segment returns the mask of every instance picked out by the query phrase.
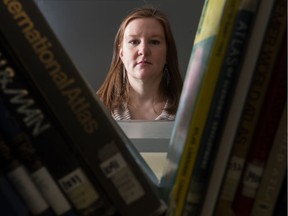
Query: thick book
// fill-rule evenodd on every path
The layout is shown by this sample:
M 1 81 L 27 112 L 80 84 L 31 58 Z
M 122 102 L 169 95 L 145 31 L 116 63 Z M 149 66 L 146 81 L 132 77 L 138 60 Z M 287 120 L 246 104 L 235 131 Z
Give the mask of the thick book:
M 215 208 L 218 201 L 219 194 L 222 187 L 224 176 L 226 171 L 233 142 L 236 132 L 247 95 L 249 87 L 251 82 L 254 69 L 261 47 L 267 25 L 273 2 L 269 0 L 265 1 L 261 1 L 255 17 L 248 43 L 243 61 L 240 66 L 240 71 L 230 107 L 228 111 L 227 117 L 221 137 L 218 146 L 217 154 L 213 165 L 213 169 L 210 178 L 202 209 L 201 210 L 201 216 L 209 216 L 214 214 L 221 216 L 230 214 L 226 212 L 218 214 L 215 212 Z M 231 197 L 227 194 L 228 201 Z
M 192 175 L 186 200 L 185 202 L 184 215 L 198 215 L 205 195 L 211 172 L 213 168 L 213 164 L 217 153 L 219 140 L 225 124 L 225 121 L 233 95 L 240 71 L 242 60 L 245 54 L 246 47 L 247 45 L 257 9 L 259 0 L 249 0 L 247 1 L 241 1 L 240 5 L 238 9 L 236 18 L 232 33 L 221 69 L 218 81 L 217 82 L 215 91 L 211 105 L 211 110 L 208 116 L 206 125 L 203 133 L 203 137 L 200 144 L 199 151 Z
M 271 150 L 268 157 L 260 184 L 258 189 L 256 193 L 255 200 L 251 212 L 251 216 L 257 216 L 259 215 L 264 216 L 272 216 L 278 201 L 277 201 L 280 194 L 284 192 L 287 197 L 287 188 L 285 191 L 281 191 L 281 184 L 287 185 L 287 179 L 284 178 L 287 174 L 287 103 L 282 113 L 281 120 L 278 126 Z M 287 209 L 287 202 L 286 207 Z M 282 195 L 285 196 L 285 194 Z
M 271 76 L 272 76 L 275 62 L 282 42 L 286 25 L 283 13 L 279 7 L 282 8 L 284 0 L 276 0 L 273 5 L 272 10 L 268 24 L 264 34 L 264 38 L 258 58 L 254 69 L 253 76 L 248 92 L 247 96 L 236 133 L 233 139 L 233 145 L 229 160 L 228 169 L 225 175 L 225 178 L 221 192 L 220 201 L 220 206 L 223 201 L 229 206 L 226 208 L 231 208 L 244 168 L 247 157 L 248 151 L 251 145 L 253 135 L 256 129 L 256 126 L 267 90 Z M 275 28 L 275 22 L 274 17 L 280 18 L 277 28 Z M 223 216 L 223 213 L 219 214 Z
M 273 140 L 279 124 L 283 110 L 287 101 L 287 49 L 286 36 L 285 36 L 279 53 L 267 91 L 261 110 L 255 132 L 252 139 L 251 145 L 249 149 L 241 180 L 240 181 L 232 206 L 237 215 L 249 215 L 251 211 L 254 200 L 265 169 L 265 165 L 271 148 L 273 144 Z M 286 10 L 282 10 L 284 14 Z
M 5 134 L 7 139 L 11 142 L 19 143 L 20 146 L 26 145 L 24 150 L 35 150 L 37 153 L 29 158 L 28 154 L 24 153 L 26 157 L 26 162 L 30 160 L 29 168 L 34 166 L 31 162 L 36 160 L 35 155 L 39 156 L 51 174 L 77 212 L 83 215 L 89 215 L 92 213 L 103 215 L 110 215 L 112 209 L 111 204 L 107 202 L 103 192 L 98 184 L 88 179 L 87 173 L 68 145 L 70 141 L 64 137 L 56 126 L 50 113 L 44 106 L 41 99 L 37 93 L 37 89 L 23 76 L 23 70 L 17 60 L 0 34 L 0 64 L 1 72 L 0 97 L 1 107 L 2 129 Z M 37 172 L 37 180 L 42 179 L 40 184 L 42 184 L 43 190 L 48 190 L 44 193 L 56 201 L 56 197 L 55 188 L 48 175 L 43 169 Z M 58 214 L 61 214 L 69 210 L 69 204 L 65 200 L 58 197 L 55 207 Z M 17 125 L 22 128 L 24 133 L 28 136 L 29 142 L 21 143 L 23 136 L 19 130 L 17 132 Z M 34 171 L 38 167 L 33 167 Z M 54 195 L 48 195 L 49 193 Z
M 122 215 L 129 216 L 140 215 L 138 216 L 161 215 L 166 210 L 166 206 L 160 197 L 159 192 L 150 175 L 157 179 L 153 172 L 148 166 L 124 133 L 106 110 L 89 85 L 71 60 L 39 10 L 33 1 L 3 0 L 0 4 L 0 32 L 21 66 L 26 77 L 31 80 L 38 90 L 39 94 L 59 125 L 59 129 L 71 142 L 69 146 L 85 166 L 89 175 L 89 180 L 99 182 L 102 188 L 117 210 Z
M 193 108 L 189 109 L 191 107 L 189 102 L 184 101 L 183 95 L 179 106 L 176 118 L 180 119 L 184 118 L 188 125 L 183 140 L 178 133 L 184 132 L 177 126 L 177 119 L 175 122 L 175 131 L 172 135 L 167 155 L 167 161 L 161 182 L 161 187 L 168 192 L 165 192 L 169 199 L 169 215 L 181 215 L 185 204 L 185 200 L 191 177 L 194 167 L 203 132 L 211 105 L 212 100 L 222 64 L 232 31 L 240 0 L 234 1 L 227 0 L 219 1 L 205 1 L 204 7 L 198 27 L 192 50 L 192 55 L 189 62 L 192 68 L 194 64 L 198 64 L 198 57 L 194 58 L 194 54 L 199 50 L 203 53 L 200 60 L 200 68 L 195 71 L 188 69 L 188 73 L 193 73 L 200 74 L 199 76 L 195 75 L 198 80 L 193 82 L 199 82 L 199 88 L 192 95 L 196 95 L 196 102 Z M 192 113 L 191 120 L 180 111 L 181 103 L 188 104 L 182 108 L 187 109 Z M 187 89 L 191 95 L 190 88 L 185 87 L 190 82 L 185 80 L 184 89 Z M 189 95 L 186 100 L 190 100 Z M 194 103 L 193 97 L 191 102 Z M 176 175 L 173 177 L 173 172 Z

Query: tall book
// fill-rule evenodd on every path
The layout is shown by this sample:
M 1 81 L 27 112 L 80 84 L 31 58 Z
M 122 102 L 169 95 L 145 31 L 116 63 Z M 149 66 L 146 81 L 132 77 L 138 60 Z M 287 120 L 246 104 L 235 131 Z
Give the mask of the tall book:
M 209 113 L 201 142 L 197 156 L 195 167 L 193 171 L 185 204 L 184 215 L 198 215 L 201 208 L 201 204 L 203 201 L 209 180 L 218 147 L 220 137 L 225 124 L 225 120 L 227 115 L 240 70 L 240 66 L 245 53 L 246 48 L 257 9 L 259 0 L 246 0 L 241 2 L 237 12 L 237 15 L 228 46 L 217 83 L 211 106 L 211 110 Z
M 43 160 L 43 165 L 48 168 L 49 172 L 60 187 L 79 214 L 84 215 L 89 215 L 93 213 L 101 215 L 109 215 L 112 209 L 111 204 L 106 201 L 104 194 L 96 183 L 91 181 L 87 176 L 87 172 L 84 168 L 68 145 L 70 141 L 61 134 L 54 124 L 55 121 L 45 107 L 41 99 L 37 93 L 37 89 L 23 76 L 23 69 L 9 49 L 8 45 L 3 39 L 0 34 L 0 89 L 1 127 L 6 138 L 9 142 L 23 153 L 25 157 L 25 163 L 29 162 L 28 167 L 33 173 L 35 179 L 39 180 L 46 195 L 54 200 L 51 201 L 57 203 L 54 205 L 56 213 L 61 214 L 65 212 L 70 208 L 65 199 L 61 199 L 58 192 L 45 169 L 39 168 L 39 162 Z M 28 138 L 26 139 L 21 130 L 20 126 Z M 30 151 L 35 149 L 36 154 L 31 154 Z M 40 159 L 35 158 L 35 155 L 39 155 Z
M 240 181 L 232 206 L 237 215 L 249 215 L 251 211 L 254 200 L 266 166 L 267 159 L 273 144 L 273 140 L 279 124 L 287 99 L 287 49 L 286 36 L 285 36 L 279 53 L 267 91 L 261 110 L 255 132 L 252 139 L 251 145 L 249 149 L 241 180 Z M 282 10 L 284 14 L 287 10 Z
M 187 124 L 188 126 L 183 140 L 180 134 L 182 131 L 178 129 L 177 119 L 174 126 L 175 131 L 171 138 L 167 156 L 167 164 L 161 182 L 161 186 L 166 190 L 166 197 L 169 193 L 169 215 L 181 215 L 182 213 L 192 173 L 195 163 L 202 136 L 211 104 L 214 92 L 220 72 L 221 67 L 226 51 L 234 24 L 234 21 L 237 13 L 240 0 L 232 1 L 228 0 L 218 1 L 210 0 L 205 2 L 204 7 L 198 27 L 189 64 L 193 66 L 199 58 L 193 58 L 198 49 L 203 50 L 200 69 L 193 71 L 188 69 L 188 73 L 193 73 L 200 74 L 196 78 L 200 88 L 191 94 L 196 95 L 197 98 L 193 108 L 191 110 L 190 102 L 183 101 L 185 99 L 189 101 L 191 99 L 181 96 L 180 103 L 188 104 L 182 108 L 189 110 L 192 114 L 191 118 Z M 178 113 L 176 118 L 186 121 L 190 118 L 183 116 L 179 108 Z M 191 90 L 185 87 L 190 82 L 188 80 L 184 85 L 183 89 Z M 171 177 L 171 173 L 176 175 Z M 174 169 L 179 166 L 177 171 Z M 181 157 L 176 155 L 180 153 Z M 194 98 L 191 102 L 194 103 Z
M 138 216 L 161 215 L 165 211 L 166 207 L 160 196 L 151 176 L 157 181 L 156 177 L 132 144 L 98 99 L 91 87 L 76 68 L 37 7 L 34 2 L 21 0 L 2 0 L 0 4 L 0 32 L 19 63 L 26 77 L 31 80 L 38 90 L 39 95 L 43 98 L 49 110 L 55 118 L 57 125 L 63 136 L 68 137 L 71 142 L 69 146 L 85 166 L 92 182 L 99 182 L 108 197 L 121 215 L 129 216 L 140 215 Z
M 269 0 L 265 1 L 261 1 L 258 8 L 246 50 L 244 59 L 240 66 L 240 72 L 233 96 L 232 100 L 222 134 L 219 142 L 219 146 L 213 167 L 202 209 L 201 210 L 201 216 L 209 216 L 214 214 L 215 208 L 223 181 L 224 176 L 227 166 L 232 146 L 233 141 L 239 122 L 252 77 L 257 58 L 260 51 L 270 13 L 272 8 L 273 2 Z M 219 215 L 225 215 L 224 213 Z
M 258 189 L 256 195 L 255 200 L 252 207 L 251 216 L 259 216 L 257 215 L 266 216 L 272 216 L 278 201 L 277 201 L 280 194 L 284 192 L 283 196 L 287 195 L 287 188 L 283 192 L 281 188 L 282 181 L 284 186 L 287 185 L 287 180 L 285 177 L 287 174 L 287 103 L 282 113 L 281 120 L 278 126 L 276 135 L 273 141 L 273 145 L 271 149 L 261 181 Z M 285 204 L 287 209 L 287 201 Z
M 230 209 L 236 193 L 243 172 L 248 152 L 251 145 L 253 135 L 256 129 L 256 126 L 267 90 L 271 76 L 272 76 L 275 63 L 286 27 L 285 17 L 282 12 L 285 0 L 284 1 L 276 0 L 273 5 L 272 10 L 268 24 L 264 34 L 264 38 L 258 58 L 255 66 L 251 83 L 241 116 L 235 137 L 233 139 L 233 145 L 229 161 L 228 169 L 225 175 L 225 178 L 221 192 L 219 206 L 220 215 L 229 215 L 220 211 L 224 211 Z M 274 17 L 279 18 L 279 25 L 275 29 L 275 22 Z

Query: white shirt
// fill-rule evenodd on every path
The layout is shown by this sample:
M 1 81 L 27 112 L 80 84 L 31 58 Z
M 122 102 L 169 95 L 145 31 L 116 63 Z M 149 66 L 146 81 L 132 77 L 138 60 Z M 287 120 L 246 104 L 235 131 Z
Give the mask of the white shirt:
M 127 106 L 126 105 L 124 110 L 118 109 L 117 109 L 112 112 L 111 111 L 112 117 L 116 120 L 132 120 L 130 112 Z M 175 116 L 174 114 L 170 114 L 165 111 L 165 107 L 166 108 L 168 104 L 166 101 L 166 103 L 163 110 L 160 115 L 155 118 L 155 120 L 175 120 Z

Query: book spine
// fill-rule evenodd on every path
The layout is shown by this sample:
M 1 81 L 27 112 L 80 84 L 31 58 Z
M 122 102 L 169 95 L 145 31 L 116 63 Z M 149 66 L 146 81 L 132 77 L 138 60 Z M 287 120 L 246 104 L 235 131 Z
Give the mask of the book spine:
M 209 1 L 207 9 L 218 8 L 215 12 L 220 14 L 217 15 L 206 13 L 207 19 L 204 19 L 203 26 L 212 21 L 216 21 L 218 27 L 214 33 L 209 37 L 205 32 L 200 33 L 196 36 L 195 43 L 198 44 L 203 43 L 202 46 L 205 46 L 205 38 L 216 38 L 212 46 L 211 55 L 208 60 L 208 66 L 203 72 L 205 75 L 203 80 L 194 112 L 189 127 L 189 132 L 184 147 L 175 182 L 171 195 L 171 203 L 176 203 L 177 207 L 176 209 L 170 208 L 169 210 L 171 215 L 181 215 L 185 204 L 185 199 L 189 185 L 192 173 L 195 163 L 202 136 L 214 91 L 218 78 L 221 64 L 223 61 L 234 23 L 240 1 L 216 1 Z M 204 27 L 201 31 L 205 31 Z
M 273 216 L 287 216 L 287 171 L 283 180 L 281 188 L 279 192 L 279 195 L 276 202 L 273 213 Z
M 274 20 L 270 19 L 264 36 L 264 39 L 258 58 L 253 74 L 252 80 L 241 117 L 236 134 L 234 138 L 232 151 L 230 155 L 230 159 L 227 172 L 225 176 L 224 185 L 222 189 L 222 194 L 220 200 L 224 200 L 230 208 L 236 192 L 243 171 L 248 150 L 249 149 L 259 116 L 260 112 L 270 79 L 273 73 L 273 69 L 279 48 L 281 44 L 285 25 L 284 24 L 284 20 L 280 21 L 281 24 L 279 30 L 275 28 L 275 36 L 270 33 L 274 31 Z M 277 5 L 282 5 L 281 0 L 280 1 L 276 1 L 270 18 L 277 14 L 281 17 L 283 15 L 281 11 L 277 11 Z
M 271 78 L 263 104 L 256 128 L 248 154 L 246 164 L 243 173 L 243 175 L 238 188 L 232 205 L 235 212 L 239 215 L 249 215 L 260 183 L 267 158 L 269 154 L 281 115 L 286 103 L 287 97 L 286 89 L 287 85 L 287 70 L 286 66 L 287 62 L 287 47 L 285 42 L 288 38 L 284 37 L 284 42 L 281 47 L 275 67 L 274 72 Z M 282 10 L 284 14 L 286 10 Z
M 194 46 L 190 59 L 194 59 L 194 62 L 190 61 L 184 82 L 176 117 L 170 138 L 169 143 L 169 147 L 167 151 L 167 159 L 165 162 L 161 177 L 160 182 L 161 191 L 165 201 L 168 202 L 170 195 L 171 189 L 173 186 L 175 181 L 175 177 L 178 169 L 178 166 L 183 150 L 184 143 L 189 130 L 189 123 L 191 120 L 192 115 L 197 100 L 202 78 L 203 78 L 204 74 L 202 72 L 203 60 L 207 58 L 208 52 L 203 47 L 199 46 Z M 177 143 L 177 145 L 174 144 Z
M 20 195 L 26 204 L 33 215 L 46 216 L 50 215 L 51 216 L 55 215 L 51 210 L 48 204 L 34 183 L 25 167 L 18 161 L 13 153 L 7 144 L 3 139 L 2 133 L 0 136 L 0 153 L 1 167 L 5 172 L 10 182 Z
M 146 216 L 163 214 L 166 208 L 165 204 L 160 197 L 158 190 L 142 169 L 131 152 L 132 144 L 124 133 L 101 103 L 90 86 L 83 77 L 74 65 L 43 16 L 33 1 L 16 0 L 8 1 L 2 0 L 0 10 L 1 19 L 6 21 L 0 23 L 0 30 L 20 64 L 22 68 L 26 70 L 22 73 L 35 85 L 40 96 L 44 101 L 64 135 L 68 137 L 70 141 L 69 146 L 78 157 L 89 176 L 90 181 L 95 182 L 99 182 L 102 188 L 119 213 L 126 216 L 133 215 Z M 137 182 L 145 193 L 140 196 L 123 197 L 123 194 L 119 193 L 118 186 L 127 183 L 130 193 L 133 187 L 129 188 L 129 181 L 125 182 L 117 181 L 117 185 L 107 174 L 100 165 L 105 162 L 96 157 L 99 151 L 111 143 L 114 143 L 117 147 L 118 152 L 131 172 L 125 177 L 131 178 L 131 182 Z M 138 194 L 138 185 L 133 193 Z M 17 4 L 17 10 L 14 8 Z
M 199 90 L 201 86 L 204 75 L 203 70 L 203 66 L 207 65 L 207 60 L 211 54 L 210 52 L 214 39 L 212 36 L 211 39 L 205 39 L 205 46 L 200 46 L 194 42 L 187 70 L 179 103 L 176 117 L 169 144 L 167 155 L 167 159 L 164 166 L 162 177 L 160 183 L 163 197 L 166 202 L 168 202 L 170 196 L 171 190 L 175 182 L 176 175 L 178 171 L 178 168 L 185 143 L 187 135 L 189 132 L 189 127 L 192 117 L 192 115 L 195 109 L 195 105 L 199 97 Z M 214 4 L 216 2 L 206 0 L 204 3 L 200 19 L 198 26 L 196 35 L 201 34 L 202 32 L 202 28 L 206 12 L 208 14 L 212 13 L 210 8 L 208 7 L 209 3 Z M 210 35 L 213 35 L 214 32 L 213 27 L 217 27 L 216 23 L 215 25 L 207 25 L 207 27 L 210 31 Z M 214 12 L 216 17 L 220 16 L 218 10 Z M 221 0 L 221 7 L 223 6 L 223 2 Z
M 4 173 L 2 169 L 0 169 L 0 209 L 1 215 L 18 216 L 28 216 L 30 212 L 29 208 L 28 207 L 25 203 L 22 198 L 10 182 L 7 177 Z
M 218 148 L 217 143 L 219 143 L 221 132 L 224 126 L 227 113 L 228 113 L 230 101 L 234 91 L 235 85 L 240 70 L 240 66 L 245 51 L 254 17 L 258 4 L 258 0 L 253 0 L 241 2 L 232 33 L 225 58 L 222 65 L 219 79 L 216 88 L 211 107 L 211 112 L 209 113 L 199 151 L 189 187 L 187 198 L 185 205 L 184 215 L 198 215 L 201 207 L 201 203 L 204 197 L 207 183 L 210 177 L 210 171 Z
M 281 120 L 278 127 L 268 159 L 266 163 L 265 169 L 258 189 L 256 195 L 251 212 L 251 216 L 256 216 L 260 215 L 267 216 L 272 216 L 280 192 L 281 186 L 281 182 L 285 179 L 285 175 L 287 171 L 287 103 L 282 113 Z M 285 180 L 284 185 L 288 184 Z
M 0 92 L 2 107 L 7 106 L 7 108 L 22 128 L 28 136 L 31 143 L 27 142 L 23 143 L 28 148 L 35 150 L 53 177 L 68 199 L 79 213 L 83 215 L 87 215 L 94 211 L 100 213 L 104 214 L 103 208 L 106 208 L 99 192 L 88 178 L 75 157 L 67 145 L 67 140 L 63 138 L 53 125 L 52 118 L 48 118 L 47 112 L 41 105 L 41 100 L 36 95 L 32 85 L 30 85 L 26 78 L 22 75 L 23 71 L 9 50 L 8 45 L 0 37 L 0 78 L 1 82 L 0 87 L 2 91 Z M 55 193 L 53 183 L 47 186 L 42 190 L 50 188 L 51 190 L 44 193 L 52 199 L 53 205 L 57 210 L 58 213 L 64 213 L 71 207 L 60 194 L 56 203 L 55 194 L 51 197 L 48 193 Z M 41 178 L 46 178 L 47 182 L 51 180 L 44 169 L 34 173 L 35 180 L 40 181 Z M 12 137 L 14 135 L 11 127 L 9 128 L 3 125 L 3 130 Z M 34 158 L 26 158 L 28 161 Z M 4 116 L 4 109 L 2 113 Z M 40 174 L 42 174 L 40 179 Z
M 201 212 L 201 216 L 220 215 L 230 215 L 229 212 L 225 212 L 219 213 L 219 209 L 230 209 L 225 207 L 223 208 L 216 207 L 220 191 L 222 187 L 224 176 L 226 171 L 233 142 L 237 129 L 247 94 L 252 78 L 254 67 L 256 63 L 258 55 L 260 51 L 265 31 L 269 18 L 270 13 L 274 2 L 269 0 L 267 1 L 261 1 L 258 7 L 257 13 L 255 15 L 255 20 L 252 27 L 251 34 L 248 40 L 247 48 L 245 51 L 245 56 L 240 66 L 241 70 L 239 76 L 228 113 L 223 132 L 220 139 L 219 147 L 209 182 L 207 191 Z M 221 206 L 226 204 L 224 199 L 221 202 Z

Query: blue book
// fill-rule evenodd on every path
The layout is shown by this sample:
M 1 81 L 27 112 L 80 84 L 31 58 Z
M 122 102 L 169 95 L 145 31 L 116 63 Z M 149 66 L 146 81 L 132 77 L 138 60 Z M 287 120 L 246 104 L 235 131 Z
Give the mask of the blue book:
M 19 216 L 28 216 L 29 214 L 29 210 L 18 193 L 13 187 L 10 183 L 6 176 L 1 173 L 0 176 L 0 215 Z

